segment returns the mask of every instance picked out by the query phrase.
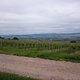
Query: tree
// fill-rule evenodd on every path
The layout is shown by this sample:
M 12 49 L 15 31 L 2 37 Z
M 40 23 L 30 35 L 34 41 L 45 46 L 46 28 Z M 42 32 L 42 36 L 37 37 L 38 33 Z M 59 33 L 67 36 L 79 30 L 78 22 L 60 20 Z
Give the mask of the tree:
M 20 40 L 16 37 L 14 37 L 13 40 Z
M 77 43 L 75 42 L 77 41 L 74 40 L 70 41 L 70 43 Z
M 0 39 L 4 39 L 5 38 L 0 36 Z

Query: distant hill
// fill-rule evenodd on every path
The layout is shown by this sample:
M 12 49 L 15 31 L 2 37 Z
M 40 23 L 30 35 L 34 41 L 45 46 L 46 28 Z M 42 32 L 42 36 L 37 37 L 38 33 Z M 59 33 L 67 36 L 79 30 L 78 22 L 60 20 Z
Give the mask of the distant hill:
M 2 37 L 9 38 L 18 37 L 20 39 L 28 39 L 41 40 L 58 40 L 62 41 L 75 40 L 79 41 L 80 39 L 80 33 L 67 33 L 69 34 L 65 33 L 59 33 L 61 34 L 57 33 L 48 33 L 44 34 L 35 34 L 21 35 L 1 35 Z

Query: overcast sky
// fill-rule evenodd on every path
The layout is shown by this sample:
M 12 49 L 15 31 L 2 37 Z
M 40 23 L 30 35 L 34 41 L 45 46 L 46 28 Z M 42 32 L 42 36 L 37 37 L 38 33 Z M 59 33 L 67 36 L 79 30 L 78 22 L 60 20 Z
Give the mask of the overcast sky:
M 44 33 L 71 33 L 76 32 L 74 33 L 80 32 L 80 0 L 0 0 L 0 34 L 27 34 Z

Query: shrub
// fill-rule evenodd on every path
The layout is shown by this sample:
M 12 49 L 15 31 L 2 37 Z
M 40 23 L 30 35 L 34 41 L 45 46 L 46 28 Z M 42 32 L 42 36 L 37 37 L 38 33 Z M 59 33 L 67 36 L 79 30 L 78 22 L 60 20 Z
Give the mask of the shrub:
M 16 37 L 14 37 L 13 40 L 20 40 Z

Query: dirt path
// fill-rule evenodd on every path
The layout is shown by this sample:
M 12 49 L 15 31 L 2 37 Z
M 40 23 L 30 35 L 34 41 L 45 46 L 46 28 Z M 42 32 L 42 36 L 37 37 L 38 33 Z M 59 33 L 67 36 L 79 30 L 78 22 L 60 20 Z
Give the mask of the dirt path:
M 47 60 L 36 58 L 21 57 L 9 55 L 0 54 L 0 71 L 4 71 L 12 73 L 15 73 L 21 75 L 29 76 L 34 78 L 38 78 L 44 80 L 80 80 L 80 63 L 74 63 L 62 61 L 57 61 Z

